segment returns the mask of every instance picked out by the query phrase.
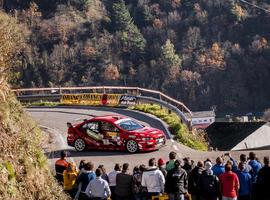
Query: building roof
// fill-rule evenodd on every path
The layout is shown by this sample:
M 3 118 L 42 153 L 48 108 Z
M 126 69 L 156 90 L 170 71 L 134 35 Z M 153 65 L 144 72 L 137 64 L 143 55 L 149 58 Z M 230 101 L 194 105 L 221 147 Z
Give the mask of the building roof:
M 204 111 L 192 112 L 193 116 L 192 114 L 192 118 L 201 118 L 210 117 L 214 117 L 216 116 L 214 111 L 212 110 L 208 111 Z M 185 115 L 189 118 L 191 117 L 189 113 L 185 113 Z

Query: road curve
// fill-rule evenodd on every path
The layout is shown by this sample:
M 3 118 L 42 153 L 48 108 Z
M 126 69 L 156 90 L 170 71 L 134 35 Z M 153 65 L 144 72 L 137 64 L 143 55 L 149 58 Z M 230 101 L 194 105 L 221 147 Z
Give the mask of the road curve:
M 169 135 L 166 124 L 157 118 L 151 115 L 126 109 L 103 107 L 34 107 L 25 109 L 29 114 L 41 127 L 49 132 L 52 138 L 52 148 L 45 150 L 46 153 L 54 164 L 55 159 L 59 157 L 59 152 L 62 150 L 68 150 L 70 153 L 70 159 L 77 163 L 83 159 L 94 162 L 95 166 L 103 163 L 109 171 L 112 169 L 115 163 L 120 163 L 129 162 L 131 167 L 141 164 L 147 164 L 148 160 L 153 157 L 157 158 L 163 158 L 167 160 L 169 152 L 173 151 L 177 152 L 179 159 L 188 156 L 195 160 L 202 160 L 209 158 L 213 160 L 224 152 L 202 152 L 193 150 L 170 139 L 167 140 L 167 145 L 159 150 L 154 152 L 131 154 L 124 152 L 97 151 L 77 152 L 73 148 L 66 145 L 66 130 L 67 132 L 66 122 L 73 122 L 98 116 L 113 114 L 119 114 L 131 117 L 143 123 L 143 124 L 158 128 L 164 131 L 169 138 Z M 263 150 L 265 151 L 256 151 L 259 157 L 269 155 L 270 151 Z M 242 152 L 238 151 L 233 151 L 232 155 L 238 158 Z

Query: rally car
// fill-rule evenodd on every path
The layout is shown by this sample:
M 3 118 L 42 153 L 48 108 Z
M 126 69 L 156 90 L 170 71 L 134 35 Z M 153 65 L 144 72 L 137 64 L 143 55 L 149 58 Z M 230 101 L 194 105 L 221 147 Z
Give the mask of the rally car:
M 68 132 L 67 141 L 68 145 L 74 147 L 78 151 L 83 151 L 88 149 L 103 150 L 110 150 L 127 151 L 133 153 L 140 151 L 148 151 L 157 150 L 166 143 L 166 138 L 164 132 L 158 129 L 150 127 L 145 126 L 139 123 L 135 120 L 124 116 L 115 116 L 111 115 L 109 116 L 105 116 L 95 117 L 89 120 L 85 120 L 81 123 L 74 125 L 68 122 L 67 124 L 68 128 Z

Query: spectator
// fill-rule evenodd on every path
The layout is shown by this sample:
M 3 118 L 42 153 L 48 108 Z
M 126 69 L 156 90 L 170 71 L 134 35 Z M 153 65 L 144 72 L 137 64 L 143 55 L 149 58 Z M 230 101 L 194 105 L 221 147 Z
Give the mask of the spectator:
M 133 188 L 134 200 L 146 200 L 147 189 L 141 185 L 142 179 L 142 175 L 143 173 L 146 169 L 145 165 L 140 165 L 140 167 L 138 167 L 136 166 L 133 171 Z
M 264 167 L 259 170 L 257 180 L 258 190 L 256 195 L 258 200 L 269 200 L 270 198 L 270 191 L 269 187 L 270 183 L 270 170 L 269 157 L 267 156 L 268 157 L 264 157 Z
M 115 189 L 116 199 L 119 200 L 128 200 L 132 199 L 132 192 L 133 180 L 133 176 L 129 174 L 128 175 L 129 165 L 128 163 L 124 163 L 122 168 L 122 172 L 117 174 L 116 177 L 116 185 Z
M 182 168 L 187 172 L 188 175 L 190 173 L 193 167 L 191 161 L 189 157 L 185 157 L 184 160 L 183 158 L 184 164 Z
M 198 165 L 190 172 L 188 180 L 188 190 L 191 195 L 192 199 L 193 200 L 198 200 L 200 199 L 199 195 L 198 184 L 199 179 L 204 169 L 203 167 L 203 163 L 204 162 L 200 161 L 196 164 Z
M 158 168 L 163 174 L 165 178 L 167 174 L 167 172 L 165 168 L 166 163 L 164 159 L 160 158 L 158 161 Z
M 109 179 L 107 173 L 106 174 L 106 170 L 104 166 L 105 165 L 99 165 L 98 168 L 100 168 L 102 170 L 102 174 L 101 178 L 105 180 L 109 183 Z
M 181 168 L 181 162 L 180 160 L 176 160 L 174 163 L 175 166 L 174 169 L 170 170 L 167 175 L 165 185 L 165 190 L 167 194 L 168 192 L 169 198 L 171 200 L 184 200 L 184 195 L 187 194 L 188 184 L 188 179 L 187 174 L 185 170 Z
M 95 174 L 96 174 L 96 178 L 92 180 L 91 180 L 86 189 L 85 192 L 87 195 L 87 196 L 91 198 L 91 200 L 105 200 L 111 196 L 111 192 L 109 187 L 108 182 L 101 177 L 103 173 L 102 169 L 101 168 L 97 168 Z
M 205 169 L 199 179 L 198 184 L 199 195 L 201 200 L 217 200 L 219 193 L 219 181 L 218 177 L 214 175 L 212 169 L 211 171 L 212 165 L 212 163 L 208 161 L 205 164 Z
M 233 171 L 232 173 L 232 165 L 227 163 L 225 166 L 225 173 L 224 173 L 219 176 L 220 182 L 220 187 L 222 198 L 222 200 L 237 200 L 237 194 L 240 186 L 239 185 L 239 180 L 237 176 Z
M 246 171 L 250 173 L 252 169 L 252 168 L 247 162 L 247 156 L 245 154 L 241 154 L 240 157 L 240 163 L 243 163 L 244 169 Z
M 164 192 L 164 188 L 165 180 L 164 176 L 160 170 L 156 167 L 156 162 L 155 158 L 151 158 L 149 161 L 149 168 L 143 172 L 142 179 L 142 186 L 147 188 L 148 193 L 147 196 L 148 199 L 152 199 L 153 196 L 156 196 Z
M 245 168 L 245 164 L 244 162 L 240 162 L 238 166 L 238 168 L 237 175 L 239 180 L 240 186 L 238 197 L 239 200 L 250 200 L 251 194 L 252 177 L 251 176 L 247 170 Z
M 170 152 L 169 155 L 169 160 L 166 164 L 166 170 L 168 171 L 174 168 L 174 162 L 176 158 L 176 155 L 178 155 L 174 152 Z
M 232 157 L 230 153 L 225 153 L 224 155 L 229 157 L 229 160 L 226 162 L 230 161 L 230 162 L 232 166 L 232 170 L 233 172 L 237 172 L 238 168 L 238 165 L 236 160 Z
M 94 166 L 92 162 L 87 162 L 84 168 L 84 173 L 83 171 L 79 177 L 78 176 L 77 183 L 80 184 L 81 184 L 81 191 L 79 197 L 80 200 L 84 200 L 88 199 L 88 197 L 85 193 L 85 191 L 87 187 L 91 180 L 95 179 L 96 177 L 95 173 L 93 171 Z
M 76 165 L 73 163 L 69 163 L 67 168 L 68 169 L 64 170 L 63 175 L 64 190 L 73 198 L 74 198 L 76 192 L 76 188 L 74 186 L 76 181 L 77 175 Z
M 61 158 L 56 161 L 55 164 L 56 178 L 58 182 L 62 185 L 63 185 L 63 174 L 64 170 L 66 170 L 68 166 L 69 163 L 66 161 L 67 155 L 67 151 L 62 151 L 61 154 Z
M 212 167 L 213 174 L 217 176 L 218 177 L 225 172 L 225 168 L 223 164 L 223 159 L 222 157 L 218 157 L 216 160 L 216 164 Z
M 86 161 L 85 160 L 81 160 L 79 164 L 79 168 L 78 166 L 79 170 L 79 173 L 84 170 L 85 164 L 86 166 Z
M 111 199 L 114 200 L 116 199 L 115 193 L 116 181 L 116 175 L 121 172 L 121 168 L 120 164 L 116 163 L 118 164 L 115 164 L 114 171 L 110 172 L 108 175 L 109 180 L 109 184 L 111 192 Z
M 74 199 L 77 200 L 79 199 L 79 197 L 81 190 L 82 183 L 79 183 L 78 185 L 78 178 L 84 171 L 85 173 L 85 169 L 84 168 L 86 164 L 86 161 L 85 160 L 81 160 L 79 164 L 79 173 L 78 173 L 76 182 L 77 186 L 77 191 L 75 196 Z
M 251 166 L 252 170 L 251 172 L 252 178 L 252 182 L 255 184 L 256 183 L 257 175 L 260 169 L 262 168 L 261 163 L 259 163 L 256 159 L 256 154 L 254 152 L 250 152 L 249 155 L 249 159 L 251 160 L 247 163 Z

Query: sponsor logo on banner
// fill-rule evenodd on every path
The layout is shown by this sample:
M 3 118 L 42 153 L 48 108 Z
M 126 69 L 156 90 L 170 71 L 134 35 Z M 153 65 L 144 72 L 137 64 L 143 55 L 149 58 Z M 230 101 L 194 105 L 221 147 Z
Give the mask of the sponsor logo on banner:
M 105 106 L 116 106 L 119 104 L 119 100 L 121 96 L 120 94 L 106 94 L 88 93 L 89 94 L 83 93 L 85 94 L 66 94 L 62 95 L 61 99 L 61 103 L 63 104 L 76 105 L 91 105 L 96 106 L 100 105 Z
M 137 98 L 135 97 L 137 96 L 123 95 L 122 95 L 119 100 L 119 104 L 122 105 L 136 105 Z

